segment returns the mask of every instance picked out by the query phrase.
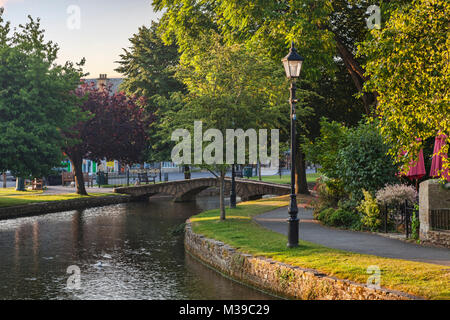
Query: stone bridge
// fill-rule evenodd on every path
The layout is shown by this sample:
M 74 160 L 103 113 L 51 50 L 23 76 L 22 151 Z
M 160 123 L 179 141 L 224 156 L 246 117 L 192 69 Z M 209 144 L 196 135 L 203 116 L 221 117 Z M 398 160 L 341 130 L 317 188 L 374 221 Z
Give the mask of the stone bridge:
M 147 198 L 157 194 L 167 194 L 173 196 L 176 202 L 181 202 L 194 200 L 197 194 L 206 189 L 213 187 L 219 187 L 219 181 L 215 178 L 199 178 L 197 179 L 174 181 L 162 183 L 128 187 L 123 187 L 114 189 L 115 193 L 125 194 L 130 195 L 136 198 Z M 290 187 L 287 185 L 276 184 L 243 179 L 236 179 L 236 194 L 244 201 L 255 200 L 260 198 L 265 195 L 285 195 L 290 193 Z M 225 189 L 229 189 L 231 185 L 231 179 L 226 177 L 225 181 L 226 187 Z

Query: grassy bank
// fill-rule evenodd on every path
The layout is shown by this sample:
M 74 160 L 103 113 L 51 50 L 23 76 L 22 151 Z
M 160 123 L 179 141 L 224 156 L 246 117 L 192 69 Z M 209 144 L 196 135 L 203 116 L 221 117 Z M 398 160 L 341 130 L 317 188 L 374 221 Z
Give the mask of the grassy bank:
M 205 212 L 191 218 L 194 232 L 224 242 L 241 251 L 258 256 L 268 257 L 278 261 L 305 268 L 311 268 L 341 279 L 346 279 L 361 283 L 366 283 L 368 278 L 367 267 L 374 265 L 379 266 L 381 270 L 381 286 L 430 299 L 450 299 L 450 269 L 444 266 L 393 259 L 383 258 L 369 255 L 359 254 L 329 248 L 303 241 L 300 242 L 300 248 L 290 249 L 286 247 L 287 240 L 285 236 L 268 230 L 258 225 L 252 220 L 253 216 L 284 206 L 288 206 L 288 196 L 271 199 L 266 199 L 243 203 L 235 209 L 227 209 L 227 220 L 222 223 L 219 219 L 219 210 L 213 210 Z
M 7 207 L 23 205 L 34 203 L 56 201 L 61 201 L 75 199 L 93 197 L 106 196 L 110 196 L 114 194 L 108 193 L 96 193 L 89 196 L 81 196 L 77 194 L 73 193 L 68 194 L 48 195 L 44 195 L 42 191 L 29 191 L 19 192 L 12 188 L 7 188 L 5 189 L 0 189 L 0 207 Z
M 292 183 L 291 182 L 291 176 L 289 175 L 283 175 L 282 174 L 281 179 L 279 175 L 274 175 L 270 176 L 262 176 L 262 181 L 273 183 L 288 184 Z M 312 173 L 314 174 L 307 174 L 307 182 L 310 183 L 314 183 L 320 176 L 320 174 L 316 173 Z M 256 177 L 249 178 L 253 180 L 257 180 L 260 178 Z

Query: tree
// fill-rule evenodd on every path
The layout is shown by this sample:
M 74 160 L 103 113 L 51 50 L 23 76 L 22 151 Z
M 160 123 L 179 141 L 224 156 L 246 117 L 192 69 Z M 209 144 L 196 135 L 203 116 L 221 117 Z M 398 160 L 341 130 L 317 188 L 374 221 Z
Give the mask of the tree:
M 300 114 L 297 128 L 299 145 L 307 138 L 314 139 L 318 134 L 319 129 L 318 122 L 321 117 L 326 116 L 333 120 L 345 119 L 346 123 L 356 124 L 360 119 L 362 111 L 370 114 L 374 96 L 366 92 L 360 102 L 351 97 L 361 91 L 365 78 L 361 63 L 364 59 L 355 57 L 357 42 L 364 40 L 368 33 L 365 21 L 367 7 L 374 3 L 367 1 L 312 1 L 308 0 L 290 1 L 267 1 L 263 0 L 243 1 L 227 0 L 209 1 L 153 0 L 156 10 L 165 10 L 160 25 L 165 41 L 170 42 L 175 40 L 180 48 L 181 60 L 195 60 L 201 49 L 199 43 L 202 36 L 211 32 L 218 32 L 224 35 L 227 44 L 242 43 L 251 48 L 258 47 L 275 63 L 280 63 L 280 59 L 287 53 L 287 44 L 294 40 L 302 55 L 306 58 L 302 72 L 302 79 L 298 93 L 303 114 Z M 299 147 L 296 160 L 297 184 L 297 192 L 309 193 L 306 181 L 306 169 L 304 151 Z M 289 128 L 286 121 L 280 128 Z M 288 131 L 283 137 L 288 140 Z
M 385 139 L 392 147 L 390 151 L 391 155 L 397 158 L 400 153 L 407 153 L 400 159 L 406 171 L 410 163 L 414 161 L 424 141 L 437 135 L 439 131 L 450 136 L 450 100 L 449 95 L 450 81 L 449 54 L 450 40 L 449 36 L 450 14 L 450 2 L 438 0 L 416 0 L 405 8 L 394 11 L 383 29 L 372 31 L 372 38 L 364 43 L 361 47 L 361 53 L 366 55 L 369 59 L 366 65 L 367 74 L 371 79 L 366 85 L 367 91 L 375 91 L 379 93 L 376 113 L 380 119 L 379 126 Z
M 215 129 L 225 138 L 227 129 L 239 128 L 245 130 L 249 129 L 270 128 L 279 122 L 280 113 L 279 108 L 289 109 L 286 103 L 281 103 L 283 89 L 286 83 L 282 70 L 264 56 L 254 51 L 250 51 L 241 45 L 223 45 L 220 36 L 213 35 L 204 38 L 198 44 L 203 47 L 196 59 L 183 61 L 177 73 L 177 77 L 186 85 L 188 92 L 183 101 L 184 106 L 174 115 L 175 122 L 165 124 L 170 127 L 187 129 L 193 133 L 194 121 L 202 121 L 204 130 Z M 225 220 L 224 191 L 224 184 L 225 174 L 228 167 L 223 158 L 220 161 L 220 154 L 227 154 L 224 150 L 210 150 L 215 162 L 213 164 L 203 161 L 200 165 L 212 171 L 217 171 L 220 189 L 220 204 L 221 220 Z M 219 139 L 215 135 L 213 139 Z M 205 153 L 209 155 L 206 148 Z
M 153 21 L 150 28 L 144 26 L 140 27 L 137 33 L 130 39 L 131 45 L 130 49 L 125 49 L 119 62 L 120 66 L 116 71 L 122 73 L 125 77 L 120 88 L 130 95 L 142 96 L 147 97 L 145 108 L 147 111 L 155 115 L 155 121 L 152 122 L 149 128 L 149 133 L 152 143 L 148 151 L 147 160 L 152 161 L 164 161 L 170 159 L 170 154 L 173 144 L 170 140 L 170 132 L 166 132 L 161 125 L 169 112 L 178 106 L 176 95 L 179 92 L 185 92 L 185 87 L 181 82 L 174 78 L 175 71 L 179 63 L 179 57 L 178 48 L 176 44 L 165 45 L 160 36 L 158 30 L 159 24 Z M 175 96 L 171 97 L 174 92 Z
M 349 129 L 339 148 L 336 165 L 340 180 L 342 181 L 344 190 L 355 199 L 361 199 L 363 195 L 363 190 L 369 191 L 374 193 L 388 184 L 396 183 L 398 180 L 396 176 L 398 172 L 398 168 L 395 164 L 394 158 L 388 154 L 389 146 L 385 141 L 374 123 L 361 123 L 358 127 Z
M 74 126 L 63 133 L 66 139 L 66 143 L 63 150 L 70 160 L 74 169 L 75 179 L 78 194 L 87 195 L 84 183 L 82 168 L 82 159 L 88 159 L 99 161 L 104 159 L 117 160 L 130 164 L 140 161 L 147 144 L 147 125 L 153 118 L 145 114 L 140 106 L 142 102 L 137 97 L 128 97 L 122 93 L 111 94 L 110 88 L 97 88 L 92 84 L 83 83 L 75 91 L 76 96 L 85 99 L 80 108 L 89 115 L 89 119 L 80 121 Z
M 78 119 L 83 118 L 82 112 L 78 109 L 79 98 L 72 94 L 78 85 L 83 74 L 81 68 L 83 61 L 77 65 L 67 62 L 63 66 L 55 63 L 59 49 L 53 42 L 44 40 L 44 32 L 41 28 L 39 19 L 35 20 L 30 17 L 26 25 L 21 25 L 11 34 L 10 23 L 3 20 L 3 8 L 0 9 L 0 160 L 0 173 L 9 170 L 18 177 L 41 177 L 49 173 L 53 167 L 59 166 L 62 158 L 61 148 L 63 141 L 61 130 L 67 129 Z
M 357 127 L 351 128 L 346 127 L 339 123 L 335 122 L 329 122 L 325 119 L 321 120 L 321 134 L 314 144 L 309 144 L 306 149 L 309 158 L 321 165 L 320 171 L 328 178 L 327 185 L 334 190 L 343 190 L 345 194 L 356 200 L 361 200 L 363 195 L 362 189 L 374 193 L 383 187 L 387 184 L 397 182 L 397 177 L 398 169 L 394 162 L 394 158 L 388 155 L 389 145 L 386 144 L 382 136 L 377 129 L 376 125 L 363 120 Z
M 295 41 L 306 61 L 303 73 L 307 80 L 317 81 L 324 73 L 333 74 L 336 70 L 336 62 L 343 62 L 356 88 L 360 93 L 367 78 L 362 67 L 363 57 L 356 57 L 357 44 L 365 39 L 370 34 L 365 22 L 367 8 L 372 5 L 380 5 L 385 17 L 393 8 L 411 2 L 407 0 L 391 1 L 353 0 L 286 0 L 278 1 L 256 0 L 247 1 L 225 0 L 196 0 L 192 1 L 174 0 L 153 0 L 154 7 L 158 10 L 164 11 L 161 27 L 167 41 L 176 40 L 183 54 L 182 59 L 189 59 L 189 52 L 197 51 L 196 40 L 210 30 L 221 33 L 232 43 L 262 43 L 268 54 L 276 61 L 282 58 L 288 43 Z M 367 115 L 371 113 L 375 95 L 365 91 L 362 97 Z

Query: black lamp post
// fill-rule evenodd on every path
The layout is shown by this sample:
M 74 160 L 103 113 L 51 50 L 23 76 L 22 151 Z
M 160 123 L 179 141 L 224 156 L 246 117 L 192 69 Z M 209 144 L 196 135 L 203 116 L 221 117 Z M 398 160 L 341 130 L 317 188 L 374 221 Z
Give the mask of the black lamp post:
M 299 77 L 304 59 L 298 54 L 292 42 L 289 54 L 284 58 L 282 60 L 286 72 L 286 76 L 291 80 L 290 94 L 291 116 L 291 187 L 290 204 L 288 210 L 289 217 L 288 242 L 288 247 L 292 248 L 294 247 L 298 247 L 299 231 L 298 209 L 297 204 L 295 186 L 295 167 L 296 145 L 296 116 L 295 105 L 297 101 L 295 95 L 296 91 L 295 80 Z
M 235 166 L 233 163 L 232 168 L 232 179 L 231 186 L 230 203 L 230 208 L 236 208 L 236 184 L 235 180 L 236 174 L 235 170 Z

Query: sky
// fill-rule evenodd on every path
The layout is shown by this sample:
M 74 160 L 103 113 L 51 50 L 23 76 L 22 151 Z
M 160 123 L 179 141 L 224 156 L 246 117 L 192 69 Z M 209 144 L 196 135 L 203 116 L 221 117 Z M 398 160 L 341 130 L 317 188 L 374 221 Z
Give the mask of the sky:
M 118 67 L 117 61 L 124 48 L 130 47 L 129 38 L 143 25 L 149 26 L 152 20 L 157 21 L 161 14 L 153 11 L 150 0 L 0 0 L 0 6 L 5 8 L 4 19 L 11 22 L 13 27 L 27 21 L 27 16 L 30 15 L 34 18 L 41 17 L 41 25 L 46 31 L 46 40 L 51 40 L 59 44 L 60 49 L 58 62 L 63 63 L 67 61 L 79 62 L 82 58 L 86 58 L 85 72 L 90 72 L 89 78 L 96 78 L 102 73 L 111 78 L 122 76 L 113 70 Z

